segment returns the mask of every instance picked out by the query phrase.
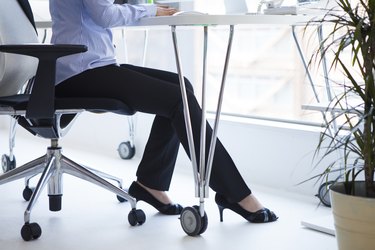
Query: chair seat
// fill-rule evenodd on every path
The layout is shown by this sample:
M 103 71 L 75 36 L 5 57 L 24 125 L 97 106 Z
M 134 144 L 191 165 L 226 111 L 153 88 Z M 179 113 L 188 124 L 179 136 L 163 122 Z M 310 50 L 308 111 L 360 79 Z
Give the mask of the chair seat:
M 83 98 L 81 97 L 77 98 L 71 97 L 67 98 L 63 98 L 55 97 L 55 110 L 65 110 L 69 109 L 74 110 L 84 110 L 97 113 L 108 112 L 125 115 L 132 115 L 136 112 L 123 102 L 119 100 L 115 99 L 107 98 Z M 26 110 L 27 106 L 30 96 L 29 94 L 19 94 L 10 96 L 0 97 L 0 107 L 10 108 L 15 111 L 19 111 Z

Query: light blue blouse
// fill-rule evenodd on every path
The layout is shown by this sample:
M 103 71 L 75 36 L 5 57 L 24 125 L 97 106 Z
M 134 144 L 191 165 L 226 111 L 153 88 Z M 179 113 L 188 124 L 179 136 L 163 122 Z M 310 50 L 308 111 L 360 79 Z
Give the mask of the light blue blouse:
M 56 84 L 72 76 L 80 73 L 86 70 L 98 67 L 116 63 L 115 51 L 112 39 L 112 32 L 110 28 L 129 25 L 143 17 L 156 16 L 156 5 L 145 5 L 113 4 L 113 0 L 49 0 L 50 7 L 50 11 L 52 18 L 52 34 L 51 43 L 58 44 L 82 44 L 88 46 L 88 51 L 84 53 L 64 57 L 59 59 L 57 63 L 57 67 Z

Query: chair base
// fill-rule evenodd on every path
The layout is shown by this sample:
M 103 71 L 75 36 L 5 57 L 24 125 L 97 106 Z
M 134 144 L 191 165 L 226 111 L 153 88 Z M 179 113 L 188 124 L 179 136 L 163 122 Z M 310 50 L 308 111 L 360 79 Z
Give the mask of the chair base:
M 62 194 L 57 194 L 59 195 L 48 195 L 49 197 L 49 210 L 54 212 L 59 211 L 62 209 Z
M 35 226 L 36 223 L 30 223 L 30 214 L 42 190 L 48 183 L 48 194 L 50 202 L 50 211 L 61 211 L 62 183 L 62 174 L 68 174 L 97 185 L 117 195 L 119 201 L 128 200 L 132 208 L 129 214 L 128 219 L 131 225 L 143 224 L 145 221 L 145 216 L 142 210 L 136 210 L 136 200 L 122 189 L 122 183 L 121 179 L 76 163 L 63 155 L 61 147 L 58 146 L 58 139 L 51 139 L 51 146 L 47 148 L 47 153 L 43 156 L 5 173 L 0 176 L 0 185 L 19 179 L 25 178 L 25 189 L 23 194 L 25 199 L 30 200 L 24 214 L 24 220 L 25 224 L 21 233 L 24 240 L 29 240 L 39 238 L 41 231 L 39 225 Z M 35 189 L 29 187 L 29 183 L 30 179 L 39 174 L 41 175 Z M 108 180 L 117 182 L 118 187 L 109 182 Z

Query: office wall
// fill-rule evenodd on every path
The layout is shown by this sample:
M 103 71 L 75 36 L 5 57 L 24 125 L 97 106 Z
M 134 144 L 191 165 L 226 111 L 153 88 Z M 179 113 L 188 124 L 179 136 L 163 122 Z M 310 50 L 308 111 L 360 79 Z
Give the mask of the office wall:
M 303 184 L 299 183 L 320 172 L 332 160 L 328 159 L 316 166 L 316 161 L 313 160 L 314 151 L 319 139 L 319 129 L 306 126 L 272 122 L 249 120 L 247 121 L 226 121 L 222 122 L 220 135 L 223 142 L 227 147 L 245 178 L 250 183 L 254 183 L 263 185 L 282 190 L 300 193 L 310 195 L 315 195 L 319 185 L 315 185 L 315 181 L 307 182 Z

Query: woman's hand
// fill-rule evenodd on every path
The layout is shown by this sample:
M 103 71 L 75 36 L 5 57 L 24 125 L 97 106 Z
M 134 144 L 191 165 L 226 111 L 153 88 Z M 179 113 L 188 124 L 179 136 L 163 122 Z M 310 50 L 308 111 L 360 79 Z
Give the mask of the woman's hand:
M 177 12 L 178 10 L 174 8 L 168 7 L 170 6 L 158 5 L 157 8 L 156 16 L 170 16 Z

